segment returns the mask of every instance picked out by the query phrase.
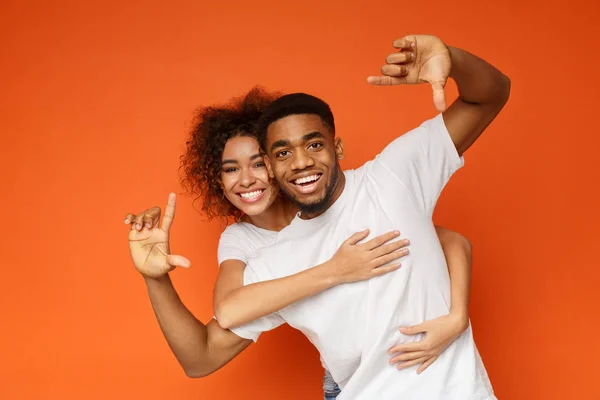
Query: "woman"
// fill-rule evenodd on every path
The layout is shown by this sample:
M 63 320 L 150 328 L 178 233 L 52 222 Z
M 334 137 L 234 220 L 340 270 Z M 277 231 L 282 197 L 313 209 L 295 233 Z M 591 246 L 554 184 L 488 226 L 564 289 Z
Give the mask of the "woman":
M 183 183 L 188 191 L 202 199 L 202 211 L 210 218 L 218 217 L 231 218 L 235 220 L 222 234 L 219 245 L 219 275 L 215 285 L 214 302 L 216 319 L 222 329 L 232 328 L 277 311 L 295 302 L 339 284 L 368 279 L 399 269 L 401 265 L 395 260 L 408 253 L 407 240 L 392 241 L 400 232 L 391 232 L 364 243 L 358 243 L 368 236 L 368 231 L 357 233 L 343 243 L 331 260 L 289 277 L 243 286 L 243 273 L 247 257 L 261 246 L 272 242 L 279 231 L 289 224 L 298 211 L 294 205 L 279 194 L 278 187 L 269 179 L 256 138 L 256 125 L 261 112 L 276 97 L 255 88 L 242 98 L 234 99 L 228 106 L 203 108 L 199 112 L 187 144 L 187 153 L 182 157 Z M 408 352 L 392 360 L 399 363 L 399 369 L 421 363 L 419 373 L 433 363 L 437 357 L 467 326 L 468 283 L 470 272 L 470 250 L 465 239 L 454 233 L 440 228 L 438 233 L 447 258 L 452 284 L 452 305 L 450 315 L 440 319 L 428 322 L 427 348 L 431 350 L 424 359 L 423 352 Z M 178 256 L 168 256 L 168 231 L 174 212 L 175 197 L 171 195 L 165 215 L 166 227 L 159 228 L 160 209 L 155 207 L 137 215 L 129 214 L 124 223 L 131 224 L 130 247 L 135 266 L 148 280 L 163 277 L 176 266 L 188 266 L 190 261 Z M 185 352 L 193 350 L 179 337 L 190 337 L 200 323 L 182 309 L 182 304 L 175 307 L 182 318 L 189 319 L 191 328 L 186 334 L 170 332 L 157 311 L 157 317 L 173 351 L 186 371 Z M 336 397 L 340 390 L 326 372 L 324 383 L 325 396 L 329 399 Z M 149 291 L 156 312 L 158 301 L 149 284 Z M 180 302 L 173 289 L 169 301 Z M 207 329 L 196 332 L 200 335 L 209 335 Z

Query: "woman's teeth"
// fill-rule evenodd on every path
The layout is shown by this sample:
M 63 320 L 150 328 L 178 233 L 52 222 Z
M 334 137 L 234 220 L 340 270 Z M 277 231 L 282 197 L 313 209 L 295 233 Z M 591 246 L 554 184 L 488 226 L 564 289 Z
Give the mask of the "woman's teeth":
M 246 193 L 240 193 L 240 196 L 245 199 L 249 200 L 254 199 L 260 195 L 261 193 L 262 195 L 263 190 L 258 190 L 254 191 Z

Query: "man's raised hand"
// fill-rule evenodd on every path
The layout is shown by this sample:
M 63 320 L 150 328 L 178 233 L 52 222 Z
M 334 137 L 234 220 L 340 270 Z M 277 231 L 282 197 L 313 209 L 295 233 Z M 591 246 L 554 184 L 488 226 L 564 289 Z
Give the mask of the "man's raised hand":
M 367 80 L 371 85 L 387 86 L 405 84 L 417 84 L 428 83 L 432 86 L 434 102 L 436 109 L 441 112 L 446 111 L 446 103 L 444 89 L 451 70 L 451 60 L 449 51 L 445 44 L 437 37 L 429 35 L 410 35 L 394 41 L 393 45 L 398 51 L 387 56 L 386 63 L 381 69 L 382 76 L 369 76 Z

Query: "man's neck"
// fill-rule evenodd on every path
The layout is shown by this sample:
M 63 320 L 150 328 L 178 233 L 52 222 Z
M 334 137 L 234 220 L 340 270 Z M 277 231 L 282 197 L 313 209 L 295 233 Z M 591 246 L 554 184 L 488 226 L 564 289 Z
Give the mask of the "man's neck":
M 300 218 L 307 220 L 315 218 L 323 214 L 338 200 L 342 193 L 345 187 L 345 175 L 342 170 L 338 167 L 338 174 L 339 174 L 333 194 L 328 202 L 321 210 L 311 213 L 300 212 Z

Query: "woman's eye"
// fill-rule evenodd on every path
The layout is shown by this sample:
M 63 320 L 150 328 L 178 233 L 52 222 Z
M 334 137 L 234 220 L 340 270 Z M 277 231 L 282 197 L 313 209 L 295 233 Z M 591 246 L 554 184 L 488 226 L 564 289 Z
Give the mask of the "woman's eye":
M 257 163 L 253 166 L 256 168 L 261 168 L 265 166 L 266 165 L 262 162 L 258 163 Z
M 238 169 L 236 168 L 231 167 L 233 168 L 228 168 L 224 169 L 225 174 L 226 173 L 234 172 Z

